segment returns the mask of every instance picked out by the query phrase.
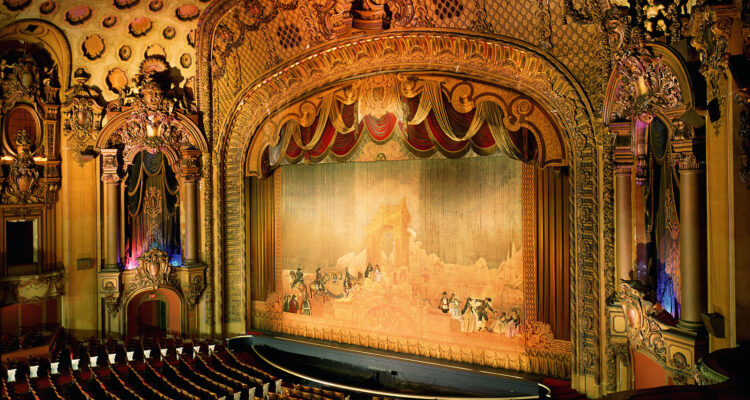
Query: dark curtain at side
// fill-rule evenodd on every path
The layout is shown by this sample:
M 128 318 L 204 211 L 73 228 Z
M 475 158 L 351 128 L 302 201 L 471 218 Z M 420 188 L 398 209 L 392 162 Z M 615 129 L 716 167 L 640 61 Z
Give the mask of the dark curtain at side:
M 249 281 L 247 285 L 250 289 L 250 298 L 255 301 L 265 301 L 268 295 L 275 291 L 275 256 L 274 251 L 275 247 L 274 234 L 275 230 L 274 181 L 281 172 L 277 172 L 266 179 L 250 178 L 247 187 L 249 192 L 246 197 L 248 202 L 247 224 L 249 231 L 247 247 L 250 253 L 248 259 L 250 263 L 248 277 Z
M 555 338 L 563 340 L 570 340 L 570 288 L 569 253 L 569 184 L 567 167 L 557 170 L 549 168 L 535 170 L 537 189 L 537 208 L 536 212 L 537 230 L 537 319 L 550 325 Z
M 667 126 L 660 119 L 655 119 L 649 127 L 649 149 L 653 158 L 645 193 L 646 214 L 646 225 L 649 237 L 648 252 L 649 287 L 653 290 L 655 285 L 656 301 L 675 318 L 679 318 L 681 298 L 681 288 L 679 234 L 679 186 L 676 178 L 677 172 L 672 164 L 668 160 L 669 156 L 668 151 L 669 138 Z
M 126 231 L 126 264 L 128 269 L 135 268 L 139 256 L 153 247 L 166 251 L 171 257 L 171 262 L 180 262 L 181 257 L 178 200 L 179 194 L 179 184 L 174 173 L 161 152 L 151 154 L 145 151 L 136 156 L 133 163 L 128 169 L 128 175 L 126 181 L 126 202 L 127 206 Z

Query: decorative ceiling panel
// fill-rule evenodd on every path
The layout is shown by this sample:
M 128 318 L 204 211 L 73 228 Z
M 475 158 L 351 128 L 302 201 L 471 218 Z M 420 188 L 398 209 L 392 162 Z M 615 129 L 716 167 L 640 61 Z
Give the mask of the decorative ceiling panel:
M 108 77 L 112 78 L 112 71 L 121 81 L 123 74 L 131 79 L 137 74 L 139 65 L 148 49 L 158 45 L 165 49 L 167 63 L 178 69 L 183 79 L 182 84 L 195 75 L 195 50 L 188 40 L 189 33 L 196 28 L 199 17 L 207 6 L 207 2 L 196 0 L 173 1 L 165 0 L 140 1 L 136 0 L 117 0 L 86 2 L 78 0 L 29 0 L 25 1 L 4 2 L 0 7 L 0 27 L 20 19 L 40 19 L 52 23 L 63 31 L 69 42 L 72 53 L 72 72 L 80 67 L 86 68 L 91 75 L 88 83 L 101 89 L 105 100 L 113 100 L 118 96 L 112 89 Z

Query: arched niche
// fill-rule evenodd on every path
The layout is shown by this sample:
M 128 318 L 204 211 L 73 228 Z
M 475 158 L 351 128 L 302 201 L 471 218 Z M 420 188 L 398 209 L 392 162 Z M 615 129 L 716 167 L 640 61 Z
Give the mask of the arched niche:
M 53 61 L 57 66 L 59 73 L 61 88 L 61 93 L 65 93 L 70 86 L 71 64 L 71 53 L 69 44 L 65 36 L 61 30 L 55 26 L 43 20 L 29 19 L 24 19 L 12 23 L 0 29 L 0 46 L 3 42 L 10 41 L 23 41 L 40 46 L 46 50 L 50 55 Z
M 33 232 L 14 239 L 27 243 L 33 243 L 35 268 L 29 268 L 24 274 L 52 272 L 62 268 L 56 257 L 55 245 L 61 240 L 56 237 L 57 194 L 62 182 L 59 133 L 61 128 L 60 95 L 69 87 L 71 51 L 63 33 L 52 24 L 40 20 L 22 19 L 0 28 L 0 56 L 2 63 L 3 92 L 0 101 L 0 129 L 4 156 L 0 162 L 4 177 L 0 183 L 2 195 L 0 202 L 0 251 L 6 254 L 13 251 L 7 247 L 10 238 L 15 232 L 7 229 L 13 221 L 33 225 Z M 0 266 L 0 277 L 4 277 L 9 272 L 4 261 Z
M 122 129 L 127 129 L 127 125 L 142 111 L 135 109 L 131 109 L 120 112 L 109 112 L 107 121 L 93 146 L 97 150 L 105 149 L 110 142 L 116 142 L 120 140 L 116 137 Z M 124 143 L 122 154 L 123 160 L 126 165 L 131 164 L 134 158 L 139 152 L 159 150 L 165 154 L 176 173 L 179 169 L 180 151 L 179 139 L 175 144 L 165 142 L 156 147 L 149 146 L 143 141 L 136 141 L 129 143 Z M 183 134 L 191 146 L 201 152 L 205 152 L 208 146 L 200 129 L 197 125 L 197 116 L 190 116 L 177 111 L 174 116 L 174 128 Z
M 571 258 L 572 347 L 572 372 L 574 376 L 592 375 L 599 380 L 600 347 L 599 288 L 601 255 L 599 251 L 600 209 L 597 137 L 593 114 L 587 98 L 579 84 L 559 62 L 528 44 L 507 38 L 427 29 L 377 33 L 362 37 L 342 39 L 320 45 L 268 72 L 241 90 L 225 120 L 215 121 L 214 180 L 213 191 L 216 195 L 215 234 L 220 240 L 216 243 L 214 281 L 223 282 L 227 277 L 245 282 L 246 236 L 240 221 L 245 220 L 246 207 L 243 194 L 246 162 L 258 135 L 274 135 L 268 131 L 258 129 L 266 119 L 293 103 L 346 81 L 390 72 L 446 74 L 495 86 L 512 88 L 532 99 L 551 115 L 560 128 L 567 154 L 566 159 L 571 170 L 571 231 L 576 232 L 570 243 Z M 239 284 L 216 288 L 217 320 L 228 319 L 228 333 L 244 332 L 247 297 Z M 198 88 L 210 80 L 210 54 L 199 58 Z M 202 92 L 200 105 L 208 113 L 211 108 L 210 92 Z M 201 28 L 208 38 L 214 27 L 207 24 Z

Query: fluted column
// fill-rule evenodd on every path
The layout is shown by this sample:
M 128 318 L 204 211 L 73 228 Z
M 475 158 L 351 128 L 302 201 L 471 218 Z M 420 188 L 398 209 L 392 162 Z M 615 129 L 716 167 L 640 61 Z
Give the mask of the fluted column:
M 706 256 L 706 235 L 704 222 L 705 208 L 704 196 L 705 190 L 704 167 L 701 156 L 704 152 L 704 143 L 700 138 L 675 141 L 673 147 L 679 167 L 680 187 L 680 259 L 681 295 L 680 326 L 695 330 L 699 329 L 702 325 L 701 314 L 704 309 L 705 286 L 704 281 L 707 263 Z
M 616 275 L 619 280 L 632 280 L 632 220 L 631 197 L 631 175 L 632 168 L 629 166 L 619 166 L 615 168 L 615 201 L 616 205 L 615 224 L 616 246 Z
M 185 214 L 185 241 L 183 246 L 184 260 L 185 265 L 200 264 L 199 255 L 200 238 L 199 225 L 199 192 L 200 172 L 199 163 L 200 151 L 184 147 L 181 151 L 181 170 L 183 190 L 183 207 Z
M 119 222 L 120 218 L 119 213 L 119 198 L 121 178 L 119 174 L 118 149 L 102 149 L 102 180 L 104 184 L 105 209 L 104 212 L 106 216 L 105 233 L 105 261 L 104 270 L 119 270 Z

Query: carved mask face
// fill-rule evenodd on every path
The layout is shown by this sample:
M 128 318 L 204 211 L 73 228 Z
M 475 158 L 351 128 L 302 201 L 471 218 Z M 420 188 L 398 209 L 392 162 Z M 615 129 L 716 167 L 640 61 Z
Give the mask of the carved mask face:
M 149 109 L 157 109 L 161 103 L 163 98 L 163 92 L 156 84 L 152 83 L 144 88 L 144 94 L 143 99 Z

